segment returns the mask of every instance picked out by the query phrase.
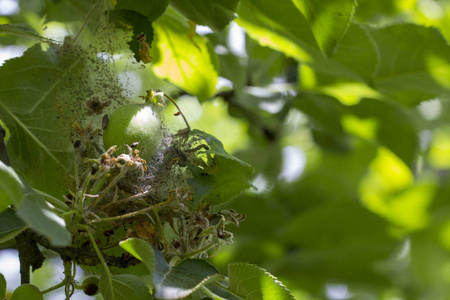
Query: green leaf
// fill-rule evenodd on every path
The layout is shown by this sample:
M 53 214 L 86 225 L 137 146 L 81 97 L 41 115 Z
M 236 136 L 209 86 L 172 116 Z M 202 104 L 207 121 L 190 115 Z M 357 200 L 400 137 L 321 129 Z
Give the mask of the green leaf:
M 17 215 L 35 231 L 43 235 L 49 239 L 52 245 L 57 246 L 68 246 L 71 241 L 71 234 L 66 229 L 64 220 L 51 211 L 50 207 L 47 204 L 39 195 L 33 192 L 25 194 L 23 199 L 21 205 L 17 207 Z
M 311 28 L 317 42 L 323 53 L 328 56 L 333 56 L 340 40 L 341 40 L 349 26 L 356 4 L 356 0 L 293 0 L 294 3 L 303 14 Z
M 72 147 L 69 139 L 64 135 L 63 128 L 69 126 L 63 123 L 58 117 L 56 100 L 52 92 L 59 87 L 64 76 L 70 73 L 70 66 L 64 69 L 58 58 L 56 47 L 51 47 L 47 52 L 43 52 L 38 44 L 28 49 L 22 57 L 7 61 L 0 69 L 0 81 L 4 83 L 0 88 L 0 118 L 10 130 L 10 135 L 7 141 L 7 151 L 12 167 L 22 175 L 32 186 L 36 186 L 41 190 L 58 198 L 63 194 L 65 173 L 73 164 L 74 154 L 69 152 Z
M 119 245 L 128 252 L 138 259 L 144 263 L 149 271 L 150 278 L 152 277 L 154 272 L 155 264 L 155 258 L 153 250 L 151 246 L 148 242 L 143 239 L 137 238 L 130 238 L 120 242 Z
M 273 276 L 265 270 L 257 266 L 245 263 L 233 263 L 228 265 L 229 289 L 230 291 L 243 299 L 249 300 L 270 299 L 275 299 L 280 300 L 289 299 L 293 300 L 294 298 L 290 291 L 280 282 Z
M 14 237 L 27 228 L 27 225 L 18 217 L 13 209 L 9 208 L 1 213 L 0 214 L 0 243 L 4 242 Z
M 0 212 L 1 212 L 7 209 L 9 205 L 15 204 L 19 204 L 22 200 L 24 187 L 19 177 L 14 170 L 10 167 L 6 165 L 0 160 Z
M 310 65 L 318 71 L 328 75 L 344 77 L 359 81 L 365 80 L 367 76 L 367 71 L 351 60 L 351 51 L 356 51 L 357 55 L 358 61 L 363 61 L 363 65 L 368 65 L 372 66 L 374 58 L 370 56 L 375 55 L 368 38 L 361 34 L 358 35 L 363 39 L 355 38 L 346 38 L 345 35 L 342 39 L 346 41 L 346 45 L 342 47 L 342 53 L 338 56 L 340 47 L 334 60 L 323 55 L 318 45 L 307 21 L 294 4 L 289 0 L 272 1 L 268 0 L 243 0 L 238 10 L 239 18 L 235 21 L 245 29 L 249 36 L 258 41 L 261 45 L 270 47 L 284 53 L 288 56 L 292 57 L 299 61 Z M 361 75 L 356 72 L 363 70 Z M 366 53 L 367 48 L 371 50 Z
M 6 281 L 4 275 L 0 273 L 0 299 L 1 299 L 5 298 L 6 292 Z
M 201 286 L 204 284 L 214 281 L 221 277 L 216 268 L 204 260 L 198 259 L 190 259 L 183 261 L 174 267 L 168 265 L 164 258 L 159 251 L 155 250 L 155 271 L 153 275 L 153 280 L 156 292 L 154 297 L 161 299 L 180 299 L 191 294 Z
M 344 111 L 346 111 L 346 107 L 333 97 L 319 94 L 309 93 L 301 93 L 297 98 L 296 107 L 309 116 L 312 124 L 312 129 L 316 143 L 330 150 L 348 150 L 349 147 L 347 138 L 341 124 L 341 118 Z M 325 143 L 316 135 L 321 134 L 323 138 L 327 138 L 328 143 Z
M 148 288 L 140 277 L 134 275 L 128 274 L 121 274 L 112 276 L 112 283 L 109 282 L 107 274 L 105 274 L 100 278 L 99 285 L 99 289 L 101 293 L 105 300 L 132 300 L 153 299 L 150 293 Z
M 114 8 L 119 10 L 120 9 L 132 11 L 136 12 L 146 17 L 150 23 L 154 21 L 162 15 L 165 11 L 169 3 L 169 0 L 148 1 L 146 0 L 117 0 Z
M 22 284 L 16 289 L 15 290 L 11 296 L 10 300 L 25 300 L 23 299 L 32 300 L 44 300 L 43 295 L 39 288 L 37 286 L 30 284 Z
M 133 27 L 133 38 L 129 41 L 127 43 L 134 54 L 134 56 L 137 61 L 141 61 L 141 58 L 139 54 L 139 44 L 136 38 L 139 34 L 144 33 L 146 36 L 146 42 L 151 45 L 154 37 L 154 33 L 153 28 L 150 21 L 146 17 L 139 13 L 131 10 L 122 9 L 118 10 L 114 10 L 110 12 L 110 21 L 116 21 L 125 22 Z
M 202 131 L 196 129 L 191 131 L 191 136 L 196 140 L 204 140 L 210 149 L 203 152 L 214 156 L 214 161 L 215 167 L 212 175 L 215 179 L 207 179 L 207 178 L 189 181 L 193 187 L 198 189 L 201 184 L 201 193 L 206 193 L 209 184 L 214 183 L 211 190 L 207 193 L 203 199 L 205 201 L 214 203 L 217 210 L 221 209 L 220 204 L 224 206 L 225 204 L 233 199 L 243 191 L 251 187 L 250 178 L 254 171 L 254 170 L 251 166 L 226 152 L 222 144 L 218 139 L 211 135 Z M 209 174 L 203 175 L 200 174 L 199 177 L 205 176 L 209 176 Z
M 449 92 L 450 88 L 450 48 L 447 43 L 438 30 L 411 24 L 397 24 L 383 28 L 378 28 L 366 27 L 366 30 L 375 43 L 380 56 L 380 62 L 375 77 L 375 85 L 382 92 L 392 97 L 398 102 L 408 106 L 412 106 L 417 104 L 421 101 L 430 99 Z
M 173 13 L 166 14 L 154 22 L 156 52 L 154 56 L 154 71 L 159 76 L 167 79 L 187 92 L 196 96 L 202 101 L 213 95 L 218 80 L 218 76 L 213 63 L 214 57 L 214 53 L 210 52 L 205 38 L 195 35 L 190 38 L 188 36 L 189 28 L 186 23 L 180 21 L 180 16 Z
M 358 201 L 347 196 L 337 198 L 329 198 L 319 203 L 312 198 L 312 206 L 300 212 L 289 221 L 288 228 L 283 230 L 285 243 L 298 250 L 295 254 L 284 262 L 283 272 L 294 272 L 303 278 L 325 283 L 330 278 L 346 282 L 355 282 L 355 284 L 372 284 L 386 280 L 379 272 L 371 268 L 378 262 L 387 258 L 398 245 L 398 241 L 388 234 L 389 224 L 380 217 L 369 211 Z M 324 189 L 331 189 L 324 180 L 320 186 Z M 309 198 L 315 196 L 310 193 L 303 196 Z M 324 192 L 332 196 L 333 190 Z
M 180 11 L 188 18 L 197 24 L 209 26 L 212 29 L 216 31 L 220 31 L 233 20 L 235 16 L 234 13 L 240 0 L 171 0 L 170 3 Z
M 350 107 L 350 111 L 360 118 L 365 119 L 373 119 L 377 120 L 377 125 L 376 132 L 378 141 L 388 148 L 402 160 L 405 164 L 411 168 L 415 169 L 416 160 L 419 149 L 419 141 L 415 126 L 413 117 L 408 110 L 401 106 L 373 99 L 362 99 L 358 105 Z

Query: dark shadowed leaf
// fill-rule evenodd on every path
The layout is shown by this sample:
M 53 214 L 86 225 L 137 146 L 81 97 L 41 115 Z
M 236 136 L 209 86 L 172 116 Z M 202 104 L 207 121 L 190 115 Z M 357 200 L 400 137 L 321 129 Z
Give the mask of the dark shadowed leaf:
M 172 0 L 169 2 L 184 14 L 184 15 L 197 24 L 209 26 L 212 30 L 222 30 L 235 17 L 234 13 L 240 0 L 191 0 L 193 1 L 185 0 Z
M 121 274 L 117 275 L 112 275 L 112 282 L 109 281 L 107 275 L 103 275 L 100 279 L 99 284 L 99 289 L 101 293 L 105 300 L 134 300 L 153 299 L 150 293 L 148 288 L 140 277 L 134 275 L 128 274 Z
M 0 274 L 0 298 L 5 298 L 6 292 L 6 282 L 5 278 L 3 274 Z
M 1 213 L 0 214 L 0 242 L 6 241 L 14 237 L 27 228 L 26 223 L 19 218 L 14 210 L 9 208 Z
M 184 261 L 173 267 L 168 265 L 160 252 L 156 250 L 155 253 L 155 270 L 153 277 L 154 286 L 156 291 L 155 296 L 160 299 L 180 299 L 191 294 L 202 285 L 217 280 L 222 277 L 215 268 L 205 260 L 197 259 L 189 259 Z
M 419 139 L 414 125 L 414 121 L 412 116 L 408 110 L 401 106 L 373 99 L 363 99 L 360 103 L 350 108 L 350 111 L 360 118 L 365 119 L 373 119 L 377 120 L 377 126 L 376 133 L 379 142 L 384 145 L 404 161 L 407 166 L 414 168 L 419 148 Z
M 135 257 L 141 261 L 145 264 L 149 272 L 149 277 L 152 278 L 155 266 L 155 258 L 154 253 L 152 247 L 146 240 L 138 238 L 130 238 L 121 242 L 120 241 L 120 246 Z
M 127 10 L 136 12 L 146 17 L 149 22 L 153 22 L 164 13 L 168 5 L 169 0 L 150 1 L 142 0 L 117 0 L 114 8 L 120 10 Z
M 145 42 L 151 45 L 153 40 L 154 33 L 153 28 L 150 21 L 143 15 L 135 11 L 124 9 L 118 9 L 110 12 L 110 21 L 116 21 L 123 22 L 132 26 L 133 28 L 133 37 L 128 43 L 130 49 L 134 54 L 134 56 L 137 61 L 141 61 L 141 58 L 139 54 L 139 43 L 137 40 L 137 36 L 144 32 L 146 38 Z
M 191 180 L 190 182 L 194 188 L 200 189 L 203 194 L 205 194 L 209 188 L 208 185 L 213 184 L 211 190 L 204 196 L 203 200 L 214 203 L 216 205 L 225 204 L 236 197 L 243 191 L 251 187 L 250 178 L 254 170 L 251 166 L 226 152 L 221 142 L 213 136 L 199 130 L 193 130 L 190 135 L 197 140 L 203 140 L 209 146 L 209 150 L 203 152 L 214 155 L 214 160 L 216 167 L 212 175 L 214 179 L 207 179 Z M 218 205 L 214 208 L 219 210 Z M 203 175 L 199 175 L 201 179 Z

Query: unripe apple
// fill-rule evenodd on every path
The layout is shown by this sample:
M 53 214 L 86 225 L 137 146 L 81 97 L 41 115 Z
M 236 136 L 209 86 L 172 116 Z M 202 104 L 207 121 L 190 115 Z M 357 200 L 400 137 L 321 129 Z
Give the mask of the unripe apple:
M 138 148 L 140 151 L 140 156 L 146 160 L 150 160 L 157 151 L 162 139 L 161 121 L 149 105 L 142 104 L 128 104 L 120 107 L 114 112 L 110 116 L 106 127 L 103 132 L 103 140 L 105 149 L 108 149 L 112 146 L 117 145 L 117 154 L 129 152 L 124 144 L 130 145 L 139 142 Z
M 82 284 L 82 287 L 85 294 L 91 296 L 95 295 L 98 291 L 99 278 L 96 276 L 90 276 L 86 278 L 85 278 Z

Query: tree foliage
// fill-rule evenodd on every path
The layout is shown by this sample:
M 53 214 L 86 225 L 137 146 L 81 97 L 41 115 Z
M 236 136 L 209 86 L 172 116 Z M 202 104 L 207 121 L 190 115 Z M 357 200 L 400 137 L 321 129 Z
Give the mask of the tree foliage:
M 98 290 L 104 299 L 446 299 L 449 295 L 450 212 L 448 202 L 450 158 L 449 111 L 450 73 L 450 5 L 447 1 L 389 0 L 317 0 L 163 1 L 125 0 L 37 1 L 19 1 L 20 13 L 0 17 L 0 45 L 26 48 L 23 54 L 0 65 L 0 126 L 7 131 L 0 144 L 0 242 L 3 248 L 19 249 L 22 285 L 13 291 L 0 275 L 0 299 L 10 291 L 14 300 L 26 296 L 38 300 L 60 286 L 69 298 L 82 280 L 74 274 L 75 264 L 98 277 Z M 144 150 L 137 140 L 122 153 L 103 147 L 102 132 L 108 125 L 108 118 L 118 107 L 131 103 L 147 104 L 161 121 L 162 141 L 156 154 L 147 162 L 140 155 Z M 63 260 L 64 274 L 54 274 L 63 281 L 53 288 L 30 281 L 28 269 L 39 270 L 46 259 L 41 250 L 49 249 Z

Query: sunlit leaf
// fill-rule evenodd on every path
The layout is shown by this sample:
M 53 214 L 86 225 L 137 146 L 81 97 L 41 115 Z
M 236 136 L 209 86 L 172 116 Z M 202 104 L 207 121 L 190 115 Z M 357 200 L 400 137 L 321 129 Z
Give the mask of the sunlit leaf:
M 239 17 L 236 21 L 239 25 L 246 29 L 247 33 L 256 40 L 263 46 L 268 46 L 300 61 L 309 64 L 318 71 L 333 76 L 340 76 L 360 81 L 367 80 L 367 73 L 370 73 L 374 69 L 376 60 L 376 54 L 370 41 L 358 28 L 353 26 L 352 32 L 354 32 L 360 37 L 348 36 L 342 37 L 342 44 L 338 49 L 334 59 L 330 59 L 323 55 L 318 45 L 307 21 L 297 8 L 291 1 L 285 0 L 275 2 L 267 0 L 258 1 L 254 0 L 243 0 L 238 10 Z M 357 61 L 352 61 L 351 51 L 355 52 Z M 365 67 L 358 65 L 358 62 L 362 62 Z
M 11 205 L 14 203 L 18 204 L 22 201 L 24 187 L 19 177 L 14 170 L 10 167 L 6 165 L 0 160 L 0 212 L 1 212 L 7 209 L 9 205 Z
M 138 238 L 130 238 L 121 242 L 120 241 L 120 246 L 135 257 L 141 261 L 145 264 L 149 272 L 149 276 L 152 277 L 154 272 L 155 264 L 155 259 L 153 250 L 150 244 L 146 240 Z
M 175 14 L 166 14 L 153 23 L 155 32 L 155 43 L 157 51 L 154 56 L 154 70 L 157 75 L 170 81 L 181 88 L 202 100 L 206 99 L 214 94 L 218 76 L 213 63 L 213 56 L 208 47 L 207 42 L 203 37 L 196 35 L 189 38 L 188 34 L 189 28 L 186 23 L 183 23 L 179 16 Z
M 68 246 L 71 241 L 71 234 L 66 229 L 64 220 L 51 211 L 50 208 L 44 200 L 40 196 L 35 193 L 26 193 L 21 204 L 17 209 L 17 215 L 35 231 L 43 235 L 49 239 L 52 245 L 57 246 Z
M 350 23 L 356 4 L 356 0 L 328 0 L 324 1 L 316 0 L 293 0 L 294 3 L 304 15 L 313 32 L 317 42 L 322 51 L 328 56 L 332 56 L 334 54 L 338 44 L 344 35 Z
M 268 299 L 278 299 L 282 300 L 289 299 L 293 300 L 294 298 L 290 291 L 279 281 L 273 276 L 265 270 L 257 266 L 245 263 L 233 263 L 228 266 L 229 290 L 243 299 L 249 300 Z
M 399 158 L 403 160 L 407 166 L 413 168 L 416 162 L 416 158 L 419 148 L 419 142 L 414 124 L 413 118 L 406 109 L 400 106 L 387 103 L 382 101 L 371 99 L 364 99 L 357 105 L 351 107 L 351 111 L 357 116 L 364 119 L 368 119 L 377 120 L 377 127 L 376 131 L 378 140 L 396 154 Z
M 367 31 L 374 41 L 380 55 L 380 62 L 375 77 L 375 84 L 378 89 L 392 97 L 397 101 L 405 105 L 410 106 L 417 104 L 421 101 L 430 99 L 446 93 L 450 90 L 450 48 L 446 41 L 436 29 L 424 27 L 412 24 L 398 24 L 384 28 L 374 28 L 366 27 Z

